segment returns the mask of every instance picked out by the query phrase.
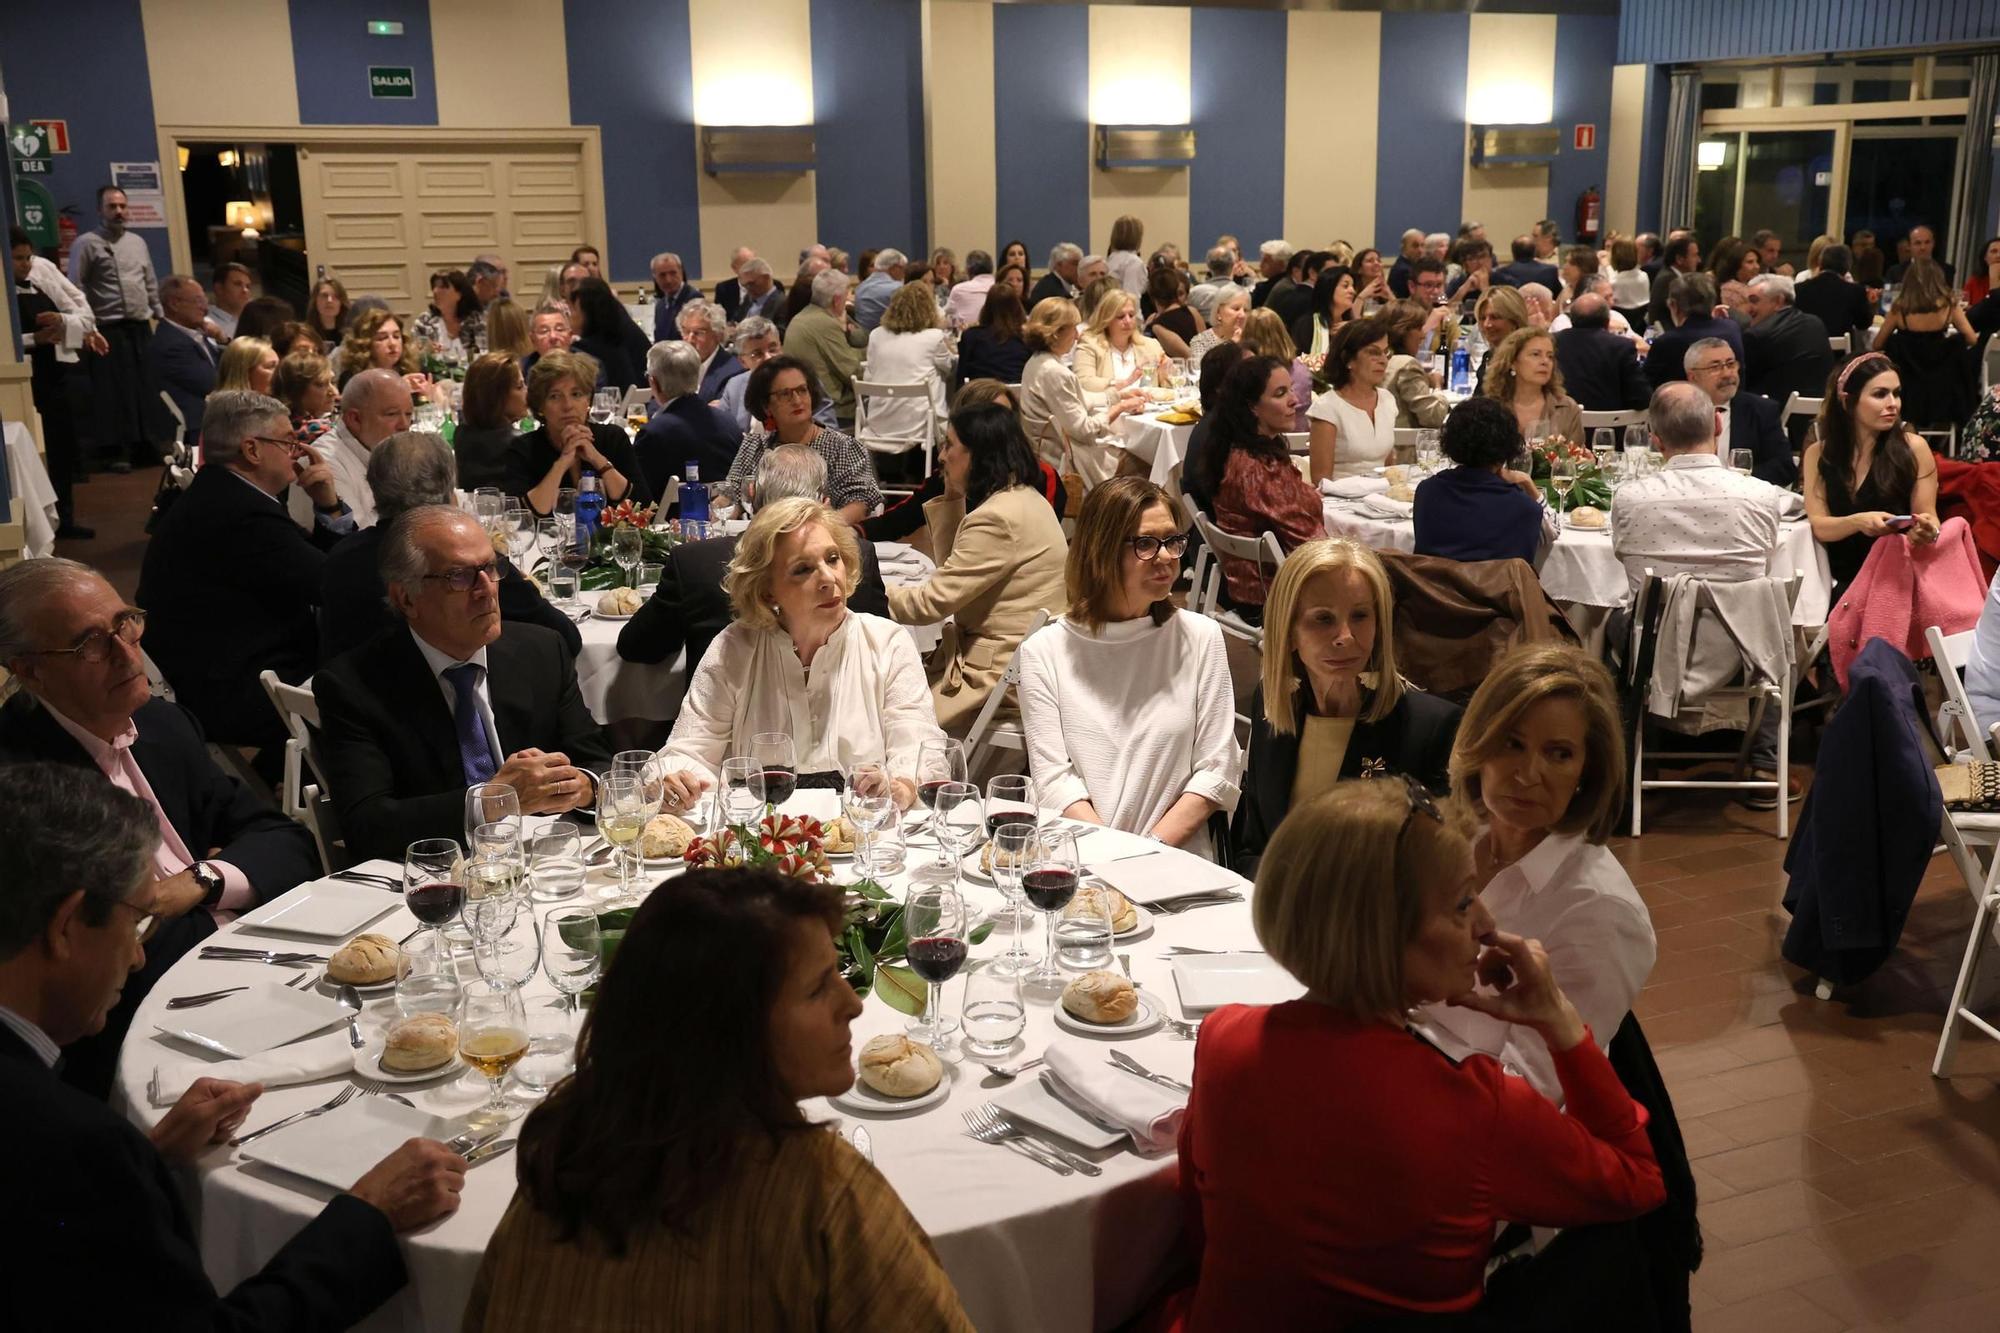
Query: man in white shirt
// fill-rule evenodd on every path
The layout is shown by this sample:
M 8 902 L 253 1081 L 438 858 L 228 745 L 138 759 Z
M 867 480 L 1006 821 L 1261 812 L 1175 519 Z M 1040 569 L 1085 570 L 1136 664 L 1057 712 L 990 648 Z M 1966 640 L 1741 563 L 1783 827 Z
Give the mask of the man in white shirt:
M 373 448 L 391 435 L 412 428 L 411 394 L 405 381 L 392 370 L 373 368 L 354 375 L 341 395 L 339 420 L 321 448 L 327 465 L 334 475 L 336 491 L 352 512 L 357 526 L 370 527 L 376 522 L 374 499 L 366 478 L 368 455 Z
M 235 262 L 225 262 L 217 267 L 213 276 L 207 317 L 214 326 L 214 335 L 218 341 L 226 343 L 236 336 L 237 323 L 242 311 L 252 297 L 253 285 L 251 273 L 245 265 Z
M 947 314 L 952 329 L 963 329 L 976 324 L 995 279 L 993 258 L 987 251 L 973 250 L 967 253 L 965 262 L 967 277 L 951 288 L 947 303 Z

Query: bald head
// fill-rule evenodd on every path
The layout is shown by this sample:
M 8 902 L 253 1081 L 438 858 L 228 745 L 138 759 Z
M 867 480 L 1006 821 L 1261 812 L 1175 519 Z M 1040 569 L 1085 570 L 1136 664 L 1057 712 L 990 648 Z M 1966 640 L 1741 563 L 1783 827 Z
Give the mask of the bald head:
M 1654 442 L 1664 456 L 1671 457 L 1682 454 L 1716 453 L 1716 415 L 1714 403 L 1703 389 L 1689 382 L 1675 381 L 1661 386 L 1655 390 L 1648 408 L 1648 423 Z
M 201 284 L 191 277 L 171 274 L 160 283 L 160 303 L 162 312 L 167 319 L 185 328 L 199 329 L 208 312 L 207 295 Z
M 362 447 L 369 450 L 392 434 L 409 429 L 412 421 L 411 394 L 407 384 L 397 372 L 380 368 L 371 368 L 358 373 L 349 380 L 342 393 L 340 407 L 342 425 Z
M 1609 327 L 1610 304 L 1600 295 L 1588 292 L 1577 297 L 1572 301 L 1569 312 L 1572 326 L 1584 329 L 1601 329 Z

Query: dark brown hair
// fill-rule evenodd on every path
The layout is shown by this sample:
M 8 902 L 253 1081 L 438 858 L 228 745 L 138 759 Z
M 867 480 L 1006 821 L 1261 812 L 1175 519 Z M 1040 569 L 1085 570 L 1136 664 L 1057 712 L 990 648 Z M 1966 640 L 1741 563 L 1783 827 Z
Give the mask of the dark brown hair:
M 512 356 L 502 352 L 490 352 L 476 356 L 466 371 L 463 390 L 462 417 L 464 424 L 481 429 L 494 429 L 510 424 L 505 417 L 505 404 L 516 382 L 521 379 L 519 364 Z
M 1886 353 L 1870 352 L 1850 363 L 1844 373 L 1838 369 L 1830 375 L 1815 431 L 1821 445 L 1818 472 L 1830 513 L 1853 512 L 1856 492 L 1867 479 L 1853 476 L 1856 448 L 1853 410 L 1870 382 L 1884 373 L 1898 371 Z M 1871 461 L 1871 475 L 1881 478 L 1889 495 L 1909 497 L 1917 479 L 1916 460 L 1904 437 L 1904 424 L 1900 420 L 1878 437 Z
M 1122 559 L 1128 540 L 1137 535 L 1145 512 L 1156 505 L 1164 507 L 1182 529 L 1187 521 L 1181 506 L 1167 490 L 1141 476 L 1129 475 L 1114 478 L 1091 488 L 1085 499 L 1069 549 L 1065 573 L 1069 602 L 1068 618 L 1093 631 L 1110 622 L 1109 603 L 1123 585 Z M 1164 624 L 1176 611 L 1170 598 L 1163 598 L 1148 609 L 1155 624 Z
M 1345 386 L 1352 378 L 1352 366 L 1362 350 L 1378 341 L 1388 340 L 1390 331 L 1387 323 L 1379 318 L 1372 317 L 1347 321 L 1336 329 L 1329 343 L 1322 369 L 1325 380 L 1336 390 Z M 1391 354 L 1396 350 L 1392 344 L 1390 348 Z

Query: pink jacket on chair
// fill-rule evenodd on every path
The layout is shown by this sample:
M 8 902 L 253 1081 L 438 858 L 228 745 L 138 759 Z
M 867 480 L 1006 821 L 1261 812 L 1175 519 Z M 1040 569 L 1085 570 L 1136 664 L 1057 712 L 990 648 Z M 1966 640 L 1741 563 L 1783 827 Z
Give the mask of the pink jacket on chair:
M 1860 572 L 1847 588 L 1829 618 L 1829 652 L 1838 681 L 1845 690 L 1850 666 L 1869 639 L 1883 638 L 1915 662 L 1930 655 L 1923 637 L 1926 627 L 1937 624 L 1946 636 L 1975 627 L 1986 599 L 1986 583 L 1970 527 L 1963 518 L 1953 517 L 1943 523 L 1937 542 L 1927 545 L 1894 535 L 1876 539 Z

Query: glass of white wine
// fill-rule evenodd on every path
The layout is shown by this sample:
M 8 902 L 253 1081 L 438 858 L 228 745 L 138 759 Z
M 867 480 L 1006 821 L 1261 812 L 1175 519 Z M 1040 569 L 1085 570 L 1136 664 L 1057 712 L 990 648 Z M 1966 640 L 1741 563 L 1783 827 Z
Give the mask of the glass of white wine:
M 501 1090 L 508 1071 L 528 1052 L 529 1040 L 520 987 L 504 981 L 483 977 L 464 982 L 458 1005 L 457 1021 L 460 1057 L 489 1081 L 489 1099 L 475 1114 L 502 1122 L 512 1117 Z
M 1729 456 L 1731 469 L 1741 475 L 1748 476 L 1753 474 L 1755 459 L 1754 451 L 1747 449 L 1732 449 Z
M 644 828 L 654 811 L 647 806 L 646 797 L 647 785 L 641 772 L 627 771 L 611 771 L 599 777 L 598 830 L 614 848 L 619 875 L 620 899 L 631 899 L 634 874 L 631 855 Z
M 1593 432 L 1591 446 L 1594 462 L 1599 472 L 1608 478 L 1612 472 L 1618 453 L 1617 433 L 1610 427 L 1599 427 Z
M 1576 465 L 1574 460 L 1565 453 L 1551 460 L 1550 483 L 1558 498 L 1558 512 L 1567 512 L 1568 500 L 1576 481 Z

